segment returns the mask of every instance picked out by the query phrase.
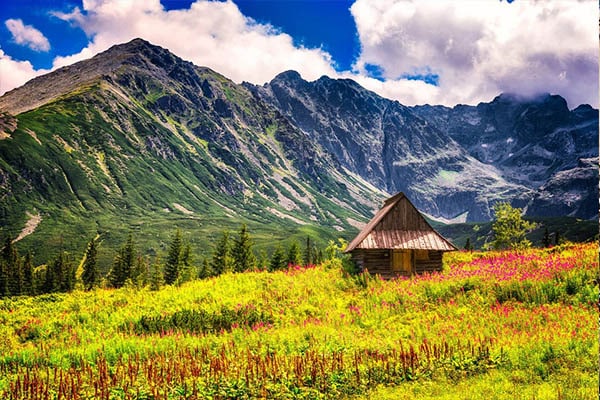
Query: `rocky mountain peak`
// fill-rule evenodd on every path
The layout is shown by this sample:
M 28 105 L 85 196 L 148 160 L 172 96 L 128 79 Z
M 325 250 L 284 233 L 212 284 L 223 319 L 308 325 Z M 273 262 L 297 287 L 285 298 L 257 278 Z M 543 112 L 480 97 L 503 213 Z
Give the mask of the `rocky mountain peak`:
M 271 84 L 283 83 L 300 82 L 305 82 L 304 80 L 298 72 L 294 70 L 288 70 L 283 72 L 282 72 L 277 75 L 272 79 Z

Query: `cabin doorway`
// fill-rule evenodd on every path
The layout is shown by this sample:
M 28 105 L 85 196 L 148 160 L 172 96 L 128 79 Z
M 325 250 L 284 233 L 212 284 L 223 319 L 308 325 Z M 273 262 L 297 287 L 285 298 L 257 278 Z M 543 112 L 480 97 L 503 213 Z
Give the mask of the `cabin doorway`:
M 413 267 L 412 252 L 408 250 L 393 250 L 391 259 L 392 263 L 392 270 L 396 273 L 400 273 L 404 274 L 409 275 L 413 272 Z

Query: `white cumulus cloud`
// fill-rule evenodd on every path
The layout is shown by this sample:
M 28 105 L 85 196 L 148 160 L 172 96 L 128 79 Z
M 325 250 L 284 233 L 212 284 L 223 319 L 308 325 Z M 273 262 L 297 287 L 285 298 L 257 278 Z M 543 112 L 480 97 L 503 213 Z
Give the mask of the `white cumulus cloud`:
M 50 72 L 47 70 L 35 70 L 31 63 L 28 61 L 17 61 L 7 55 L 0 49 L 0 94 L 22 85 L 39 74 Z
M 373 80 L 363 81 L 366 86 L 382 94 L 386 93 L 407 104 L 425 103 L 450 105 L 488 101 L 500 92 L 512 92 L 525 95 L 547 92 L 560 94 L 567 98 L 570 106 L 586 103 L 598 106 L 598 7 L 596 1 L 555 1 L 549 0 L 504 2 L 496 0 L 461 1 L 453 0 L 423 1 L 397 0 L 358 0 L 350 7 L 357 26 L 362 49 L 354 68 L 362 74 L 366 74 L 366 65 L 378 65 L 384 72 L 385 83 Z M 438 86 L 420 87 L 402 77 L 425 73 L 438 75 Z
M 12 35 L 14 42 L 20 45 L 26 46 L 35 51 L 39 51 L 46 52 L 50 50 L 50 42 L 44 35 L 42 32 L 30 25 L 25 25 L 21 19 L 9 19 L 5 21 L 5 25 Z
M 335 75 L 330 54 L 318 49 L 311 49 L 294 46 L 292 38 L 286 34 L 278 32 L 271 26 L 260 24 L 243 15 L 232 1 L 222 2 L 198 0 L 188 9 L 165 11 L 158 0 L 84 0 L 82 9 L 75 9 L 72 13 L 55 15 L 81 27 L 91 39 L 89 45 L 78 54 L 55 58 L 54 68 L 87 58 L 116 44 L 140 37 L 168 49 L 177 55 L 197 65 L 209 67 L 237 82 L 246 81 L 263 84 L 284 70 L 293 69 L 300 71 L 305 79 L 316 79 L 325 74 Z

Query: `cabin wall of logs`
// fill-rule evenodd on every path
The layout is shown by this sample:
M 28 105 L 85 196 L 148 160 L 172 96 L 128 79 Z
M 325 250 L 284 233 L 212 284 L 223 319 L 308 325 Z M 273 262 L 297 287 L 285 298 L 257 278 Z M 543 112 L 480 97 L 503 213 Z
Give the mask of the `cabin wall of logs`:
M 409 262 L 410 268 L 399 269 L 394 267 L 394 252 L 399 250 L 385 249 L 355 249 L 352 253 L 352 259 L 361 271 L 367 270 L 371 275 L 380 275 L 383 279 L 388 279 L 399 276 L 408 276 L 415 274 L 429 273 L 442 270 L 442 262 L 443 252 L 435 250 L 403 250 L 408 258 Z

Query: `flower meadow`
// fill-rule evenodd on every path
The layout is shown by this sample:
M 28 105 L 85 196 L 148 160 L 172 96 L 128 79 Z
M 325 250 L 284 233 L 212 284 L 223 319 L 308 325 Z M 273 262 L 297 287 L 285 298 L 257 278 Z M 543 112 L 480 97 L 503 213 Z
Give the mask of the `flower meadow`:
M 154 291 L 131 287 L 0 299 L 0 399 L 224 399 L 228 398 L 307 399 L 369 398 L 378 399 L 595 399 L 598 395 L 598 247 L 595 243 L 513 252 L 456 252 L 445 255 L 443 272 L 387 281 L 365 274 L 350 277 L 343 270 L 341 261 L 334 259 L 317 266 L 291 267 L 284 271 L 229 274 Z

